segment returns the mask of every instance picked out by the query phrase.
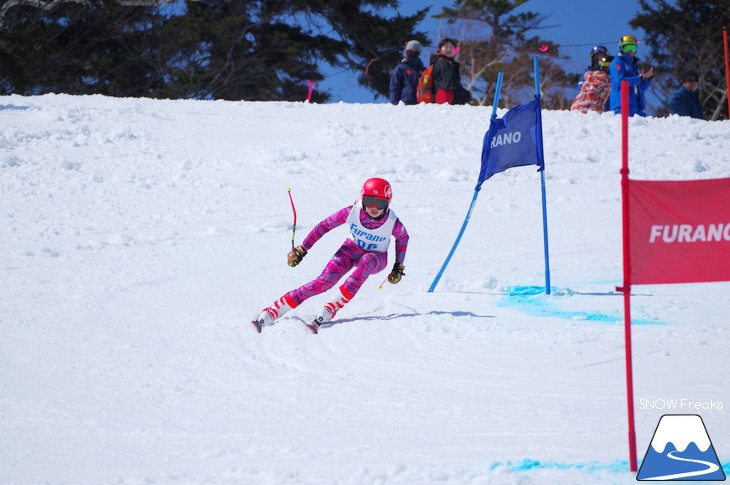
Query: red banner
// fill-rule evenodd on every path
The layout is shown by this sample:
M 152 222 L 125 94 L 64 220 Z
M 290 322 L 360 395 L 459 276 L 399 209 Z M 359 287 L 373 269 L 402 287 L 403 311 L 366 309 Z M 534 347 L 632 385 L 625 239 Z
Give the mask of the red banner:
M 690 181 L 629 181 L 629 223 L 631 279 L 631 284 L 646 284 L 730 281 L 730 178 L 721 179 Z

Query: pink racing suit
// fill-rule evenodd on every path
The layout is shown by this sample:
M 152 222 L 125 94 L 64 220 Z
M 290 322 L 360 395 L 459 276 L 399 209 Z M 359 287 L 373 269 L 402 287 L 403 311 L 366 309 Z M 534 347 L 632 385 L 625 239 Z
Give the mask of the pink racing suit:
M 381 271 L 387 266 L 387 251 L 380 252 L 361 248 L 352 238 L 348 238 L 335 253 L 322 272 L 317 278 L 295 290 L 290 291 L 288 295 L 295 307 L 305 300 L 315 295 L 320 294 L 330 289 L 349 271 L 354 267 L 354 271 L 340 287 L 344 295 L 350 299 L 355 295 L 368 277 Z M 355 205 L 341 209 L 327 218 L 314 227 L 303 241 L 302 246 L 308 251 L 325 234 L 331 230 L 347 222 L 348 218 Z M 391 234 L 396 240 L 395 249 L 396 261 L 402 264 L 406 253 L 409 237 L 407 232 L 400 220 L 396 218 Z M 389 210 L 377 220 L 370 218 L 366 211 L 358 208 L 359 212 L 359 222 L 364 227 L 372 230 L 384 225 L 389 215 Z

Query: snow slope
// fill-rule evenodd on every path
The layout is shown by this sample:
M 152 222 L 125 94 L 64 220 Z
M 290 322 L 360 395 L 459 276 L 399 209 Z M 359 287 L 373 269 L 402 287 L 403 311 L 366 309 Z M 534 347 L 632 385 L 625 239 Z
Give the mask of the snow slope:
M 628 470 L 622 297 L 614 288 L 621 283 L 620 117 L 552 111 L 543 112 L 553 295 L 545 297 L 539 175 L 532 166 L 512 169 L 486 181 L 462 243 L 434 294 L 426 291 L 450 249 L 471 200 L 491 108 L 434 106 L 173 101 L 51 95 L 0 98 L 0 484 L 384 484 L 635 483 Z M 730 462 L 730 379 L 726 347 L 730 337 L 730 283 L 636 286 L 632 301 L 638 450 L 642 458 L 662 413 L 701 414 L 722 464 Z M 290 245 L 292 216 L 286 189 L 291 186 L 298 213 L 297 242 L 322 218 L 353 202 L 364 179 L 386 177 L 394 186 L 394 207 L 411 235 L 403 282 L 377 289 L 385 274 L 373 276 L 332 327 L 310 336 L 298 319 L 311 319 L 328 295 L 312 298 L 259 336 L 247 322 L 277 297 L 316 276 L 346 235 L 343 227 L 325 236 L 295 270 L 284 263 Z M 676 117 L 631 119 L 631 177 L 639 179 L 696 179 L 730 177 L 730 122 L 707 122 Z

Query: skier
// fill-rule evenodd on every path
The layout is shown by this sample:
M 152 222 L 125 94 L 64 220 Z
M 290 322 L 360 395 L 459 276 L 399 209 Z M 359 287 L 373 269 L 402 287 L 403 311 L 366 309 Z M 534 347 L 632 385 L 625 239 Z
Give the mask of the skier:
M 591 63 L 584 74 L 583 80 L 580 84 L 580 89 L 571 106 L 571 111 L 578 111 L 584 113 L 591 111 L 602 113 L 608 102 L 611 90 L 611 80 L 608 72 L 608 68 L 614 57 L 608 54 L 608 50 L 605 46 L 597 45 L 592 48 L 590 57 Z
M 288 292 L 262 311 L 256 320 L 251 322 L 258 333 L 262 327 L 272 325 L 274 321 L 309 298 L 332 288 L 345 273 L 355 268 L 353 272 L 338 289 L 335 295 L 306 327 L 313 333 L 317 333 L 320 325 L 329 321 L 353 298 L 368 277 L 381 271 L 387 266 L 387 252 L 392 235 L 396 239 L 395 262 L 387 280 L 392 284 L 398 283 L 404 274 L 404 262 L 409 236 L 403 224 L 389 207 L 392 197 L 391 185 L 383 178 L 369 178 L 362 187 L 360 198 L 351 206 L 342 209 L 322 221 L 313 228 L 301 244 L 287 254 L 288 264 L 293 267 L 297 266 L 316 242 L 329 231 L 343 224 L 347 224 L 350 232 L 349 236 L 328 262 L 320 276 L 298 288 Z

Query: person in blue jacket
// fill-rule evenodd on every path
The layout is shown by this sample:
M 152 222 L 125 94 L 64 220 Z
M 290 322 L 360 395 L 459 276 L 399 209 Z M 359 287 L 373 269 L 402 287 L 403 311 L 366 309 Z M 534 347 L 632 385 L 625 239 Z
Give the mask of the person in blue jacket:
M 425 68 L 420 58 L 422 47 L 420 43 L 416 40 L 411 40 L 406 44 L 405 51 L 405 56 L 397 66 L 392 70 L 389 89 L 389 101 L 393 104 L 397 104 L 401 101 L 407 105 L 413 105 L 417 104 L 417 87 L 419 79 Z
M 688 116 L 693 118 L 704 119 L 704 111 L 697 91 L 699 86 L 699 77 L 696 71 L 688 71 L 683 74 L 681 81 L 682 85 L 678 90 L 674 92 L 670 101 L 669 106 L 671 113 L 683 116 Z
M 629 81 L 629 116 L 639 115 L 646 116 L 645 110 L 646 106 L 645 93 L 649 87 L 654 74 L 652 66 L 645 71 L 640 70 L 636 52 L 638 43 L 633 35 L 624 35 L 621 39 L 619 45 L 619 53 L 612 62 L 609 67 L 612 86 L 610 101 L 610 108 L 614 113 L 621 114 L 621 81 Z

